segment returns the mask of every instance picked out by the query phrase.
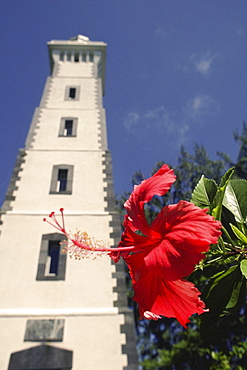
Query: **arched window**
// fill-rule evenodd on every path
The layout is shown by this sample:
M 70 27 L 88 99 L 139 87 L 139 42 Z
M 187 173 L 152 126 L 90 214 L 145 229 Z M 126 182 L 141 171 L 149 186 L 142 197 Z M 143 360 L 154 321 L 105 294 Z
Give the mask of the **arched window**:
M 72 351 L 63 349 L 48 345 L 40 345 L 20 351 L 12 353 L 10 359 L 8 370 L 33 370 L 37 369 L 48 370 L 72 370 L 72 361 L 73 353 Z

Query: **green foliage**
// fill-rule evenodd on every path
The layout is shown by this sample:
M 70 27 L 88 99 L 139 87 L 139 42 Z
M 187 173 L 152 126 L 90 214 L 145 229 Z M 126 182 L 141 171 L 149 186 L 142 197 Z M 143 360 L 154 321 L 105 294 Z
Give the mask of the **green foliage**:
M 247 190 L 247 181 L 232 178 L 234 169 L 230 168 L 222 177 L 217 185 L 216 181 L 202 176 L 194 190 L 191 199 L 198 207 L 207 208 L 209 213 L 222 222 L 222 235 L 217 245 L 213 245 L 190 279 L 204 291 L 202 297 L 209 311 L 197 318 L 193 318 L 192 323 L 186 331 L 178 328 L 173 320 L 169 320 L 160 334 L 163 339 L 163 348 L 157 348 L 155 356 L 146 355 L 142 364 L 144 369 L 192 369 L 196 368 L 205 369 L 245 369 L 244 357 L 247 353 L 247 322 L 245 313 L 246 299 L 247 261 L 247 227 L 246 223 L 247 217 L 247 204 L 246 200 Z M 175 331 L 177 335 L 172 335 L 170 331 Z M 168 336 L 172 343 L 168 345 Z M 240 316 L 240 310 L 244 313 Z
M 192 201 L 198 206 L 202 208 L 208 207 L 210 213 L 214 218 L 222 221 L 223 229 L 222 236 L 216 246 L 212 246 L 205 259 L 201 262 L 199 267 L 203 269 L 213 264 L 215 264 L 222 270 L 210 279 L 203 293 L 203 299 L 209 309 L 209 313 L 202 316 L 201 325 L 202 334 L 205 335 L 219 318 L 240 308 L 244 302 L 246 293 L 246 276 L 247 238 L 246 234 L 247 198 L 247 181 L 243 180 L 231 180 L 233 173 L 233 169 L 229 169 L 222 178 L 218 186 L 211 180 L 202 177 L 192 194 Z M 225 210 L 227 210 L 225 217 L 221 217 Z
M 191 201 L 197 206 L 201 208 L 210 208 L 217 191 L 217 185 L 215 181 L 207 179 L 203 174 L 200 180 L 196 186 L 194 191 L 192 195 Z
M 200 316 L 193 316 L 187 330 L 183 329 L 175 319 L 162 318 L 158 321 L 137 320 L 138 347 L 144 370 L 191 370 L 195 369 L 206 370 L 226 370 L 231 369 L 242 370 L 246 369 L 247 347 L 247 311 L 246 298 L 247 262 L 247 181 L 241 179 L 247 179 L 247 125 L 243 124 L 241 135 L 235 132 L 234 139 L 241 144 L 235 170 L 227 168 L 233 165 L 227 155 L 220 153 L 217 160 L 211 160 L 208 156 L 204 147 L 196 145 L 193 154 L 189 154 L 182 146 L 177 164 L 174 168 L 177 179 L 170 192 L 165 197 L 156 197 L 145 207 L 146 216 L 150 222 L 164 205 L 177 202 L 182 199 L 191 201 L 200 208 L 207 208 L 209 213 L 222 222 L 222 234 L 217 245 L 212 245 L 204 260 L 197 266 L 195 271 L 188 279 L 194 283 L 203 294 L 203 298 L 210 311 Z M 139 183 L 144 179 L 140 171 L 133 175 L 133 185 Z M 164 162 L 158 162 L 155 167 L 153 173 L 157 171 Z M 134 311 L 137 319 L 138 310 L 134 303 Z
M 235 265 L 213 276 L 203 293 L 202 298 L 206 303 L 207 308 L 210 309 L 208 313 L 203 315 L 201 321 L 201 335 L 208 335 L 206 334 L 219 318 L 229 312 L 230 309 L 234 309 L 239 303 L 242 296 L 245 292 L 241 289 L 242 283 L 243 278 L 240 270 L 237 265 Z
M 245 180 L 232 180 L 227 187 L 225 194 L 223 203 L 226 208 L 233 214 L 237 222 L 241 223 L 246 221 L 247 215 L 247 191 L 246 193 L 247 185 L 247 181 Z
M 165 342 L 164 348 L 158 350 L 157 356 L 153 359 L 149 358 L 142 362 L 143 369 L 148 370 L 170 370 L 174 369 L 183 370 L 192 370 L 196 369 L 205 370 L 228 370 L 235 369 L 242 370 L 246 369 L 247 343 L 244 339 L 245 335 L 241 335 L 236 331 L 235 335 L 231 333 L 231 328 L 236 327 L 241 328 L 243 333 L 246 327 L 246 322 L 233 320 L 233 323 L 228 323 L 224 317 L 224 324 L 223 328 L 216 324 L 214 332 L 209 335 L 207 341 L 203 341 L 197 328 L 197 318 L 193 318 L 188 330 L 178 330 L 176 335 L 172 337 L 168 328 L 163 331 L 163 338 Z M 174 343 L 168 342 L 168 338 L 172 339 Z M 233 344 L 229 347 L 229 341 Z
M 190 200 L 191 195 L 203 173 L 206 178 L 214 179 L 218 183 L 224 173 L 229 167 L 231 162 L 229 158 L 226 154 L 218 153 L 219 160 L 212 160 L 209 158 L 204 146 L 195 145 L 193 156 L 187 152 L 183 146 L 182 146 L 180 150 L 180 154 L 178 160 L 178 165 L 174 168 L 177 178 L 172 191 L 173 196 L 172 203 L 176 203 L 182 199 L 186 200 Z

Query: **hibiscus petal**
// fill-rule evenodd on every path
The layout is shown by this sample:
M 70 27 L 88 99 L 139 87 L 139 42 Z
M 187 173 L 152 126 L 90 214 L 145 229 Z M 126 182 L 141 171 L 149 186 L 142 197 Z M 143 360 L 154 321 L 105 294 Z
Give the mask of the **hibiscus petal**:
M 150 272 L 133 285 L 135 294 L 133 299 L 138 303 L 140 312 L 141 318 L 146 317 L 145 313 L 146 311 L 150 312 L 149 316 L 152 320 L 152 314 L 156 317 L 161 315 L 167 317 L 172 317 L 177 319 L 183 327 L 187 328 L 186 324 L 190 321 L 189 319 L 192 314 L 201 314 L 207 311 L 204 303 L 199 297 L 200 293 L 192 283 L 185 280 L 167 281 L 163 280 L 157 275 Z
M 194 270 L 195 265 L 205 256 L 201 253 L 193 250 L 189 251 L 191 245 L 184 243 L 183 245 L 184 249 L 179 245 L 173 244 L 168 241 L 170 240 L 164 240 L 156 247 L 151 250 L 146 254 L 145 261 L 146 267 L 152 270 L 163 278 L 167 280 L 176 280 L 187 276 L 191 274 Z
M 133 231 L 132 227 L 131 222 L 128 217 L 129 216 L 125 216 L 124 226 L 124 230 L 122 234 L 121 241 L 119 242 L 118 247 L 126 247 L 133 246 L 135 247 L 134 251 L 135 253 L 141 251 L 142 251 L 149 247 L 151 248 L 155 247 L 155 245 L 159 244 L 160 240 L 160 235 L 158 235 L 159 238 L 154 238 L 141 235 Z
M 142 231 L 145 235 L 149 235 L 148 233 L 150 229 L 145 218 L 144 211 L 144 204 L 150 201 L 154 195 L 160 196 L 165 194 L 169 190 L 171 185 L 175 181 L 176 177 L 173 170 L 168 167 L 167 165 L 163 165 L 152 177 L 146 180 L 142 181 L 140 185 L 134 187 L 134 189 L 128 200 L 124 204 L 126 210 L 132 221 L 134 227 Z
M 203 253 L 209 250 L 210 244 L 217 243 L 218 238 L 221 234 L 220 230 L 221 226 L 220 222 L 214 220 L 212 216 L 206 214 L 205 210 L 203 210 L 186 201 L 181 201 L 176 205 L 171 205 L 163 208 L 151 225 L 151 229 L 155 232 L 160 234 L 163 239 L 163 241 L 149 252 L 145 258 L 145 264 L 147 268 L 155 270 L 157 274 L 168 280 L 175 280 L 180 279 L 189 275 L 193 272 L 195 265 L 204 257 Z

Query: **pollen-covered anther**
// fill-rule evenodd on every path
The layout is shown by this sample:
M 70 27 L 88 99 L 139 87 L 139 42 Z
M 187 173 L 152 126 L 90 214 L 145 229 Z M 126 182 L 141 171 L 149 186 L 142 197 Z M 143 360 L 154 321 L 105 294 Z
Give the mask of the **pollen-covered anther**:
M 74 258 L 78 260 L 85 258 L 93 257 L 94 260 L 97 256 L 108 255 L 109 251 L 109 245 L 107 245 L 101 240 L 96 240 L 90 237 L 87 232 L 76 231 L 74 234 L 68 234 L 68 240 L 62 242 L 64 252 L 68 252 L 69 256 Z

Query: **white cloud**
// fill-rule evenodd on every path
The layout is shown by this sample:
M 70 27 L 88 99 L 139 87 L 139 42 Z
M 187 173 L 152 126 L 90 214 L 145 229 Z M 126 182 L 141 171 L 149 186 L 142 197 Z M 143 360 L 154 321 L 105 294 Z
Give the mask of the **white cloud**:
M 155 138 L 159 137 L 160 140 L 164 140 L 165 145 L 171 149 L 174 148 L 178 148 L 182 145 L 185 145 L 193 139 L 193 132 L 196 128 L 198 134 L 198 131 L 205 124 L 205 120 L 211 115 L 216 113 L 220 108 L 219 103 L 213 99 L 210 95 L 204 94 L 197 94 L 186 102 L 183 106 L 171 112 L 162 105 L 155 108 L 144 111 L 132 111 L 126 114 L 126 116 L 123 122 L 126 129 L 131 136 L 137 137 L 148 145 L 149 142 Z
M 194 65 L 197 72 L 201 73 L 203 76 L 207 76 L 212 68 L 212 65 L 214 61 L 217 57 L 217 54 L 212 54 L 210 51 L 203 55 L 194 54 L 191 55 L 190 59 Z
M 170 113 L 162 106 L 158 107 L 158 108 L 150 110 L 145 113 L 144 112 L 143 118 L 146 122 L 149 127 L 154 127 L 168 130 L 169 132 L 173 130 L 174 126 L 174 122 L 173 121 Z
M 136 112 L 129 112 L 126 116 L 124 120 L 124 125 L 127 130 L 131 130 L 134 126 L 138 125 L 138 123 L 140 119 L 140 115 Z
M 182 144 L 187 140 L 187 133 L 190 127 L 188 123 L 178 119 L 177 114 L 172 113 L 167 111 L 164 106 L 160 106 L 154 109 L 151 109 L 141 114 L 138 112 L 129 112 L 126 116 L 124 120 L 124 125 L 128 132 L 135 135 L 137 134 L 147 138 L 155 131 L 157 135 L 163 136 L 167 138 L 168 134 L 170 138 L 169 145 L 175 145 L 179 147 Z
M 186 105 L 184 109 L 184 113 L 187 118 L 192 119 L 198 119 L 202 117 L 218 110 L 219 106 L 217 102 L 216 102 L 211 98 L 207 95 L 198 95 L 191 99 L 189 100 Z

